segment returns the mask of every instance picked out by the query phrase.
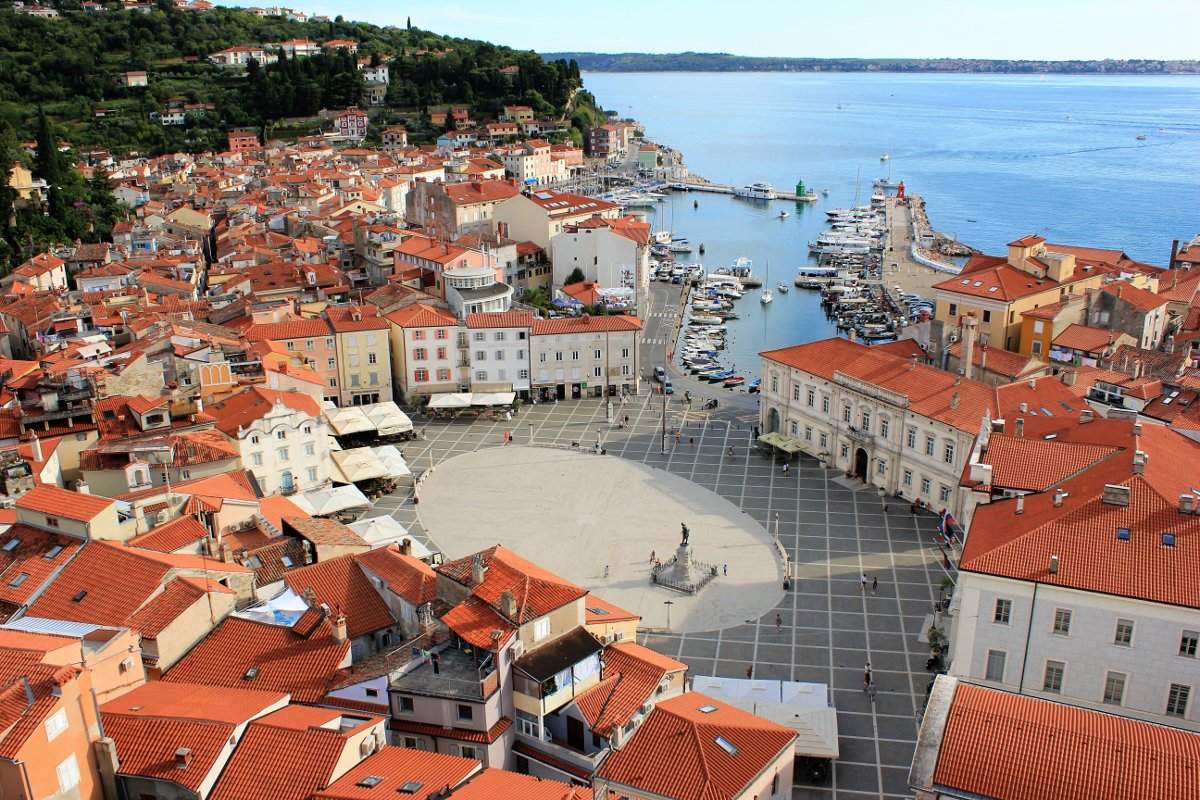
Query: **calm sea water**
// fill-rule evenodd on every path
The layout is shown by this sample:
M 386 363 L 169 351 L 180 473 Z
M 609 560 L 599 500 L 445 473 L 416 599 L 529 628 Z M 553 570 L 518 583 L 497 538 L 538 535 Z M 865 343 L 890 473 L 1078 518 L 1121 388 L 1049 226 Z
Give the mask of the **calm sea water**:
M 1006 242 L 1032 232 L 1059 243 L 1122 249 L 1134 258 L 1165 266 L 1173 239 L 1188 239 L 1200 232 L 1200 77 L 1109 77 L 938 75 L 739 73 L 588 73 L 584 82 L 605 107 L 643 123 L 649 138 L 680 150 L 692 171 L 714 181 L 736 185 L 764 180 L 789 191 L 800 178 L 810 187 L 830 190 L 829 197 L 807 206 L 790 203 L 756 204 L 716 195 L 677 196 L 655 214 L 660 224 L 707 246 L 702 261 L 712 269 L 742 254 L 752 258 L 760 276 L 770 264 L 770 285 L 794 278 L 797 267 L 808 261 L 807 241 L 824 226 L 824 208 L 850 205 L 855 199 L 856 172 L 861 174 L 860 202 L 867 201 L 873 177 L 904 179 L 910 192 L 923 195 L 934 227 L 988 253 L 1003 254 Z M 830 336 L 811 293 L 793 289 L 764 310 L 750 295 L 741 301 L 731 360 L 753 365 L 756 351 Z

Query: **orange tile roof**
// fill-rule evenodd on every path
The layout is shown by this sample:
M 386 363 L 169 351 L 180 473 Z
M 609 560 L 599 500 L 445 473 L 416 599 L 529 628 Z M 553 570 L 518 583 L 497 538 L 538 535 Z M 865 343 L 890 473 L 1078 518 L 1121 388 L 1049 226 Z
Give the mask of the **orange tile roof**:
M 328 605 L 334 615 L 343 614 L 346 618 L 348 634 L 352 637 L 367 635 L 394 625 L 396 621 L 386 605 L 357 564 L 353 555 L 345 555 L 290 571 L 284 577 L 285 583 L 298 595 L 304 596 L 307 590 L 312 589 L 320 603 Z
M 336 520 L 303 516 L 305 517 L 284 517 L 284 530 L 290 529 L 303 538 L 316 544 L 369 547 L 369 544 L 351 529 Z
M 318 716 L 325 722 L 337 719 L 341 712 L 325 709 L 302 709 L 303 727 L 298 727 L 292 719 L 299 707 L 289 706 L 252 722 L 246 729 L 241 741 L 210 795 L 208 800 L 245 800 L 249 798 L 270 798 L 274 800 L 308 800 L 312 793 L 330 785 L 337 774 L 339 762 L 348 746 L 348 738 L 337 729 L 322 728 L 311 712 L 327 712 Z
M 585 623 L 590 625 L 632 620 L 640 620 L 640 616 L 634 613 L 621 608 L 595 594 L 589 594 L 585 602 Z
M 206 406 L 205 412 L 216 419 L 216 428 L 231 437 L 236 437 L 239 427 L 246 428 L 270 412 L 276 403 L 281 403 L 287 408 L 317 418 L 321 415 L 321 408 L 311 396 L 295 392 L 286 392 L 255 387 L 251 387 L 224 400 Z
M 449 738 L 454 740 L 489 744 L 493 742 L 511 726 L 513 720 L 508 717 L 502 717 L 487 732 L 462 728 L 449 728 L 444 726 L 399 719 L 394 719 L 389 722 L 389 728 L 394 731 L 412 733 L 439 738 Z
M 313 795 L 314 800 L 375 800 L 381 797 L 396 797 L 400 787 L 410 782 L 418 784 L 428 793 L 446 786 L 453 788 L 481 768 L 480 761 L 444 754 L 390 746 L 386 746 L 352 768 L 326 789 Z M 369 787 L 357 785 L 368 776 L 382 777 L 384 782 Z M 414 793 L 418 798 L 424 793 L 419 790 Z
M 506 620 L 489 605 L 473 596 L 455 606 L 441 617 L 441 621 L 457 635 L 475 647 L 487 650 L 496 650 L 508 642 L 517 633 L 517 628 Z
M 24 605 L 55 573 L 66 565 L 84 545 L 84 541 L 70 536 L 48 532 L 25 524 L 16 523 L 0 534 L 0 602 L 11 604 L 18 607 Z M 46 557 L 55 548 L 62 548 L 52 557 Z M 27 576 L 13 587 L 21 575 Z M 8 547 L 15 540 L 20 542 L 14 547 Z
M 1026 356 L 996 347 L 981 345 L 973 348 L 972 355 L 972 362 L 974 366 L 1010 379 L 1014 379 L 1024 374 L 1031 369 L 1031 362 L 1036 368 L 1038 360 L 1030 356 Z M 951 345 L 949 349 L 949 355 L 961 359 L 963 342 L 959 341 Z
M 554 319 L 536 319 L 533 326 L 533 335 L 554 335 L 578 333 L 633 331 L 642 329 L 642 323 L 638 318 L 626 315 L 607 315 L 595 316 L 585 315 L 578 317 L 566 317 Z
M 503 312 L 485 312 L 466 315 L 466 324 L 468 328 L 531 327 L 536 316 L 531 312 L 523 311 L 507 311 Z
M 322 318 L 272 323 L 259 323 L 250 325 L 244 332 L 247 341 L 254 342 L 266 340 L 285 340 L 307 338 L 319 338 L 329 336 L 331 330 L 327 321 Z
M 131 538 L 127 543 L 132 547 L 169 553 L 193 544 L 208 537 L 209 532 L 194 516 L 183 516 L 158 526 L 145 533 Z
M 795 732 L 696 692 L 689 692 L 658 703 L 647 718 L 622 747 L 611 754 L 597 774 L 608 781 L 679 800 L 719 800 L 737 798 L 760 773 L 781 756 L 790 760 Z M 716 742 L 719 736 L 737 749 L 734 756 Z M 707 714 L 699 709 L 707 707 L 714 709 Z M 671 769 L 662 769 L 663 763 L 671 763 Z M 619 794 L 621 790 L 619 784 L 612 789 Z
M 70 491 L 49 485 L 38 485 L 15 502 L 17 508 L 83 522 L 88 522 L 113 506 L 115 501 L 109 498 Z
M 417 558 L 400 553 L 398 546 L 394 544 L 383 548 L 378 548 L 362 554 L 355 555 L 354 559 L 359 565 L 385 581 L 391 591 L 416 606 L 433 601 L 436 597 L 436 575 L 429 565 Z
M 1196 782 L 1190 778 L 1200 773 L 1200 737 L 1192 732 L 961 683 L 954 694 L 933 777 L 934 784 L 973 796 L 1019 800 L 1090 800 L 1101 797 L 1185 800 L 1196 795 Z
M 1079 426 L 1070 436 L 1080 441 L 1101 436 L 1124 449 L 1059 485 L 1068 495 L 1057 508 L 1050 493 L 1025 496 L 1023 514 L 1015 515 L 1015 500 L 999 501 L 977 507 L 960 565 L 960 570 L 1192 608 L 1200 608 L 1200 586 L 1192 577 L 1200 572 L 1200 516 L 1179 513 L 1178 496 L 1192 491 L 1194 472 L 1179 469 L 1177 465 L 1200 463 L 1200 444 L 1168 428 L 1143 423 L 1140 437 L 1131 434 L 1132 422 L 1124 420 L 1099 420 Z M 1106 504 L 1101 499 L 1106 484 L 1129 486 L 1129 506 Z M 1150 456 L 1141 475 L 1132 473 L 1134 450 L 1141 450 Z M 1175 544 L 1169 547 L 1162 542 L 1163 532 L 1175 533 Z M 1049 572 L 1051 555 L 1059 557 L 1058 571 Z M 1131 531 L 1128 541 L 1116 537 L 1120 527 Z M 1120 441 L 1111 432 L 1123 428 L 1126 434 Z
M 380 330 L 388 330 L 389 326 L 386 320 L 379 315 L 379 311 L 374 305 L 366 304 L 359 306 L 331 306 L 326 309 L 326 315 L 333 330 L 338 333 Z M 355 320 L 353 315 L 357 311 L 360 319 Z
M 654 696 L 661 680 L 669 672 L 682 671 L 688 669 L 685 664 L 656 653 L 635 643 L 619 643 L 606 648 L 603 658 L 604 668 L 602 681 L 584 692 L 576 700 L 580 711 L 591 728 L 604 737 L 611 737 L 613 730 L 628 723 L 641 706 Z
M 502 798 L 519 798 L 523 800 L 592 800 L 594 794 L 592 789 L 553 780 L 492 768 L 487 768 L 452 793 L 453 800 L 498 800 Z
M 981 418 L 996 408 L 995 390 L 991 387 L 973 380 L 963 380 L 956 385 L 956 375 L 922 364 L 912 365 L 910 360 L 843 338 L 836 337 L 803 345 L 760 353 L 763 358 L 831 380 L 835 371 L 909 397 L 908 411 L 937 420 L 969 433 L 977 433 Z M 954 396 L 958 394 L 958 405 L 954 404 Z
M 1102 291 L 1115 296 L 1127 302 L 1144 311 L 1152 311 L 1168 303 L 1168 299 L 1152 292 L 1124 282 L 1118 282 L 1104 287 Z
M 1007 302 L 1027 296 L 1045 292 L 1053 292 L 1056 296 L 1060 290 L 1061 283 L 1048 278 L 1036 278 L 1033 274 L 1025 272 L 1005 262 L 990 266 L 984 266 L 968 271 L 964 269 L 959 275 L 935 284 L 932 288 L 955 294 L 994 300 L 1000 302 Z
M 1076 323 L 1072 323 L 1052 340 L 1052 346 L 1092 353 L 1100 353 L 1114 341 L 1114 337 L 1121 334 L 1110 329 L 1095 328 Z
M 143 638 L 152 640 L 183 613 L 207 596 L 210 592 L 218 594 L 232 594 L 232 590 L 215 582 L 181 578 L 174 578 L 167 583 L 163 591 L 152 598 L 129 618 L 128 625 L 141 633 Z
M 453 312 L 421 303 L 414 303 L 385 315 L 387 320 L 401 328 L 442 327 L 453 326 L 457 325 L 457 319 Z
M 306 638 L 283 626 L 270 625 L 230 616 L 164 676 L 166 682 L 183 682 L 287 692 L 298 702 L 317 702 L 324 694 L 326 686 L 349 655 L 350 642 L 336 643 L 327 622 L 313 635 Z M 257 676 L 248 681 L 244 676 L 251 667 L 259 668 Z
M 171 718 L 220 722 L 239 724 L 262 714 L 272 707 L 286 702 L 288 698 L 286 693 L 257 690 L 239 687 L 216 687 L 202 684 L 170 683 L 152 681 L 131 690 L 117 698 L 104 703 L 100 708 L 102 714 L 135 718 Z
M 103 722 L 105 735 L 115 741 L 120 764 L 118 774 L 173 782 L 195 794 L 215 770 L 220 768 L 225 749 L 236 728 L 235 724 L 207 721 L 155 718 L 142 718 L 104 715 Z M 180 768 L 176 765 L 176 751 L 183 746 L 190 750 L 190 761 L 186 767 Z
M 1074 442 L 1056 439 L 1024 438 L 994 432 L 989 438 L 987 451 L 979 461 L 993 466 L 992 486 L 1035 491 L 1045 491 L 1122 450 L 1118 447 Z
M 480 552 L 487 569 L 483 582 L 471 588 L 472 594 L 491 606 L 496 611 L 502 614 L 501 597 L 504 592 L 511 592 L 517 601 L 517 619 L 510 620 L 519 625 L 549 613 L 586 595 L 588 591 L 553 574 L 500 545 Z M 439 572 L 466 586 L 471 587 L 473 555 L 441 565 Z

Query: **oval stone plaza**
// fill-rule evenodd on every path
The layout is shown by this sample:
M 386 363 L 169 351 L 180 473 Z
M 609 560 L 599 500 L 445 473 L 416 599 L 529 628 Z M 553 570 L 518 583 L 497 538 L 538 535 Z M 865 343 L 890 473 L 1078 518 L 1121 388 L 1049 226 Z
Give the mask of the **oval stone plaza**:
M 428 536 L 452 560 L 500 543 L 538 565 L 643 618 L 642 627 L 685 633 L 715 630 L 758 618 L 778 605 L 783 595 L 783 566 L 767 529 L 729 501 L 682 477 L 626 459 L 570 450 L 512 445 L 466 453 L 442 462 L 426 479 L 420 493 L 419 515 Z M 688 525 L 694 562 L 716 568 L 718 575 L 693 595 L 651 582 L 651 553 L 666 563 L 681 544 L 681 524 Z

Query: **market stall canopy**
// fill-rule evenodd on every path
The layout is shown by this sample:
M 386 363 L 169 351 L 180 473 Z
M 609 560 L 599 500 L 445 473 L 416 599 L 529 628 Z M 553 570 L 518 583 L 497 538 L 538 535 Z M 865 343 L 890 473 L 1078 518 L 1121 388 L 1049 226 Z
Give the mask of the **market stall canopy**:
M 376 426 L 367 416 L 361 407 L 352 406 L 344 408 L 325 409 L 324 413 L 330 427 L 336 435 L 343 436 L 357 433 L 372 432 L 376 431 Z
M 409 534 L 406 528 L 392 516 L 381 516 L 359 520 L 346 526 L 352 530 L 365 540 L 374 549 L 400 543 L 405 539 L 410 539 L 412 547 L 412 556 L 420 560 L 427 560 L 432 556 L 432 552 L 423 544 Z
M 288 498 L 299 507 L 314 516 L 330 514 L 352 508 L 362 508 L 370 505 L 369 499 L 353 485 L 344 485 L 321 490 L 317 490 Z
M 388 477 L 409 477 L 412 473 L 398 448 L 392 445 L 385 445 L 369 448 L 371 453 L 381 462 L 388 471 Z
M 475 406 L 498 406 L 511 405 L 515 399 L 515 392 L 499 392 L 497 393 L 475 393 L 471 395 L 471 404 Z
M 836 709 L 831 705 L 828 685 L 788 681 L 726 678 L 711 676 L 696 676 L 693 680 L 693 690 L 796 731 L 798 737 L 794 746 L 796 755 L 823 758 L 839 758 L 839 751 Z
M 239 611 L 233 612 L 234 616 L 269 624 L 289 626 L 293 625 L 302 614 L 309 609 L 308 603 L 290 588 L 286 588 L 282 593 L 271 599 Z
M 390 473 L 387 466 L 378 459 L 369 447 L 362 447 L 330 453 L 330 457 L 334 465 L 344 478 L 346 483 L 355 483 L 368 480 L 388 477 Z M 333 476 L 336 481 L 338 476 Z
M 429 403 L 428 407 L 432 409 L 445 410 L 452 410 L 469 408 L 472 404 L 471 400 L 472 396 L 470 393 L 443 393 L 433 395 Z
M 790 454 L 803 450 L 803 445 L 798 441 L 786 435 L 775 432 L 769 432 L 758 437 L 758 441 L 783 451 Z
M 414 429 L 412 422 L 402 410 L 392 400 L 368 405 L 360 407 L 377 430 L 380 436 L 391 436 L 410 432 Z

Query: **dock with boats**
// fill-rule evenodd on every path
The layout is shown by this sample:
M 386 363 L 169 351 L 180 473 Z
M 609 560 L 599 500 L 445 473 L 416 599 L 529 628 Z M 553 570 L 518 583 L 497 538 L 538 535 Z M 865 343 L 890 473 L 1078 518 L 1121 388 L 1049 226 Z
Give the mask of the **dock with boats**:
M 733 195 L 738 195 L 740 187 L 730 185 L 696 181 L 676 182 L 668 184 L 666 188 L 676 192 L 703 192 Z M 757 197 L 751 196 L 751 199 L 792 201 L 793 202 L 817 202 L 818 196 L 814 190 L 805 190 L 799 193 L 791 193 L 772 188 L 771 196 Z M 797 187 L 803 187 L 803 181 Z

